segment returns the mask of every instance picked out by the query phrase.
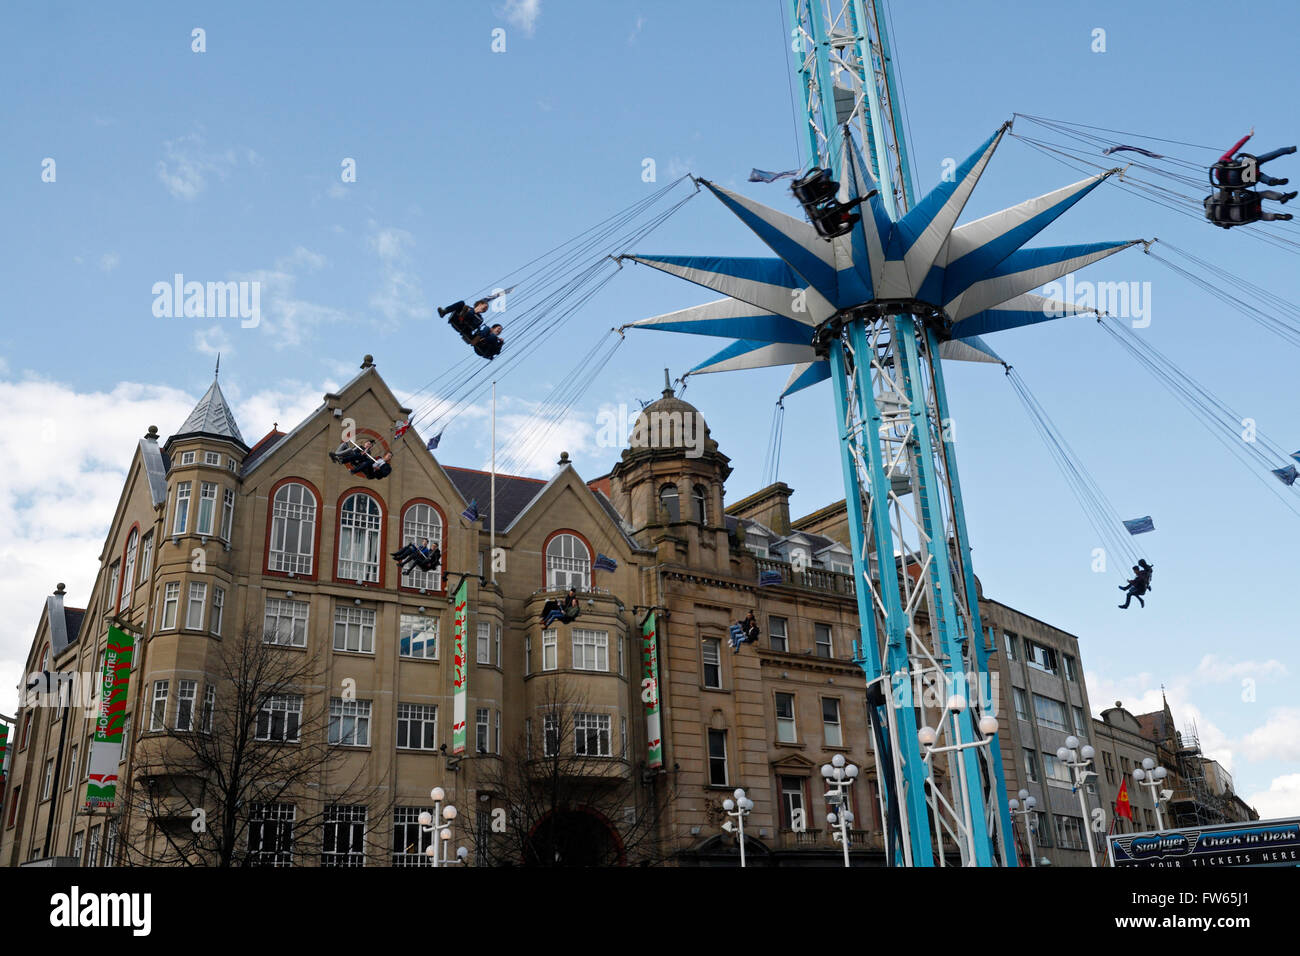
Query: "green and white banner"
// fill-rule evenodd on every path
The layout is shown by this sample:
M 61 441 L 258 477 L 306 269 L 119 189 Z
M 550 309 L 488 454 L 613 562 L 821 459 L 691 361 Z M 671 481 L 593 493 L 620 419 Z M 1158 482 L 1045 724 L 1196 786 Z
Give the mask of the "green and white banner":
M 453 597 L 454 616 L 453 621 L 454 661 L 453 736 L 453 754 L 464 754 L 466 747 L 467 692 L 468 678 L 467 649 L 467 586 L 468 578 L 463 578 Z
M 124 726 L 127 710 L 129 677 L 134 653 L 134 636 L 110 624 L 108 632 L 105 661 L 100 681 L 100 710 L 91 744 L 89 767 L 89 781 L 86 802 L 87 808 L 112 807 L 115 801 Z
M 648 614 L 642 629 L 642 665 L 641 698 L 645 706 L 647 733 L 647 768 L 655 769 L 663 766 L 663 755 L 658 687 L 658 659 L 655 615 L 653 611 Z

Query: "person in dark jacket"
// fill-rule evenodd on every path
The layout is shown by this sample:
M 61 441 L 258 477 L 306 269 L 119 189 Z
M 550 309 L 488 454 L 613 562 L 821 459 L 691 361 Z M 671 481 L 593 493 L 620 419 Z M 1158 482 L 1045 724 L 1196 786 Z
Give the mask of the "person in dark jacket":
M 421 539 L 420 545 L 408 544 L 398 551 L 392 553 L 392 557 L 401 565 L 400 573 L 404 574 L 416 568 L 427 572 L 432 571 L 438 567 L 441 558 L 440 549 L 435 545 L 430 547 L 428 538 Z

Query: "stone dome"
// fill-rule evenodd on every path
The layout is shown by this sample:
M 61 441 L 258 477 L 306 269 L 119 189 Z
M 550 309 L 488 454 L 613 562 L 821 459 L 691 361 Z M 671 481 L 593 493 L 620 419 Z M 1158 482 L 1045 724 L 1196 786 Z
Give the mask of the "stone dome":
M 710 432 L 701 412 L 689 403 L 677 397 L 672 387 L 665 387 L 661 398 L 645 406 L 636 418 L 627 442 L 629 450 L 656 449 L 670 449 L 695 450 L 696 454 L 706 451 L 717 451 L 717 444 L 710 436 Z

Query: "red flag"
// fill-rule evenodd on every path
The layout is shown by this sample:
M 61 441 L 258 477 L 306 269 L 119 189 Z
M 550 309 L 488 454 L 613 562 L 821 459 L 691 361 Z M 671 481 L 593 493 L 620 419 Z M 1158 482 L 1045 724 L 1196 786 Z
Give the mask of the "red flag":
M 1132 821 L 1133 819 L 1132 810 L 1127 788 L 1127 776 L 1122 781 L 1117 797 L 1115 807 L 1115 812 L 1116 816 L 1122 816 Z
M 410 427 L 410 422 L 408 421 L 397 424 L 394 433 L 394 437 L 401 437 Z

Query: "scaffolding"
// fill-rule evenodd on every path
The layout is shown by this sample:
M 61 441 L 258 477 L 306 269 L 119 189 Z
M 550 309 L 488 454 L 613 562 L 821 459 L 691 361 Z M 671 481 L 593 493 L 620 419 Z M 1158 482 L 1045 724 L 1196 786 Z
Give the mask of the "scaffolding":
M 1207 780 L 1205 765 L 1207 761 L 1201 749 L 1197 724 L 1192 720 L 1189 731 L 1174 732 L 1173 739 L 1177 778 L 1171 803 L 1175 827 L 1190 827 L 1226 823 L 1232 820 L 1225 811 L 1225 796 L 1217 793 Z

